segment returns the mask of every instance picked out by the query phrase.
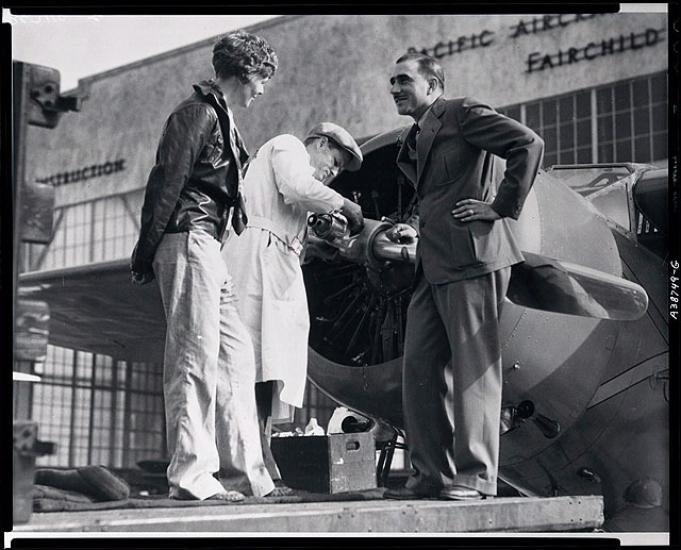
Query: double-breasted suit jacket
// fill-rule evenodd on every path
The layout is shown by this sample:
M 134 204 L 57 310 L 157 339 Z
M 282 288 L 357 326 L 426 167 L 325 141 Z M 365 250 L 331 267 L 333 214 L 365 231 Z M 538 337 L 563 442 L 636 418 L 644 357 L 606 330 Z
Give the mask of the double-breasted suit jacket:
M 506 220 L 461 222 L 450 215 L 458 200 L 466 198 L 488 201 L 493 198 L 492 208 L 503 217 L 517 218 L 537 172 L 543 154 L 543 141 L 533 131 L 512 119 L 499 114 L 488 106 L 474 99 L 466 97 L 453 99 L 439 98 L 431 107 L 422 124 L 416 146 L 417 159 L 415 164 L 409 157 L 407 144 L 416 130 L 413 126 L 406 135 L 397 158 L 398 166 L 416 189 L 419 205 L 419 245 L 417 251 L 417 268 L 421 266 L 428 283 L 439 284 L 473 277 L 524 261 Z M 497 188 L 493 153 L 507 160 L 505 176 Z

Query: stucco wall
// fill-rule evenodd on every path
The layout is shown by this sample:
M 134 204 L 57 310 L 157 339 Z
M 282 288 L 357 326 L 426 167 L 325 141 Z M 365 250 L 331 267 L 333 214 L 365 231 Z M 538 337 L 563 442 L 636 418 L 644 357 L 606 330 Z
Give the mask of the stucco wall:
M 345 126 L 356 136 L 365 136 L 410 123 L 407 118 L 398 116 L 389 93 L 388 76 L 394 60 L 409 48 L 427 48 L 438 55 L 446 73 L 447 96 L 474 95 L 498 107 L 646 74 L 667 69 L 667 14 L 609 14 L 575 22 L 574 16 L 537 21 L 538 16 L 352 16 L 290 16 L 263 23 L 249 29 L 267 38 L 279 54 L 280 68 L 262 96 L 247 111 L 235 109 L 235 116 L 251 152 L 276 133 L 287 132 L 302 136 L 309 127 L 320 120 L 333 120 Z M 66 113 L 56 131 L 31 130 L 30 139 L 28 178 L 38 178 L 125 158 L 125 170 L 56 188 L 58 204 L 87 200 L 144 186 L 153 161 L 157 140 L 165 119 L 174 105 L 191 92 L 190 83 L 213 76 L 210 61 L 213 40 L 209 40 L 80 81 L 79 91 L 88 95 L 80 113 Z M 600 41 L 616 38 L 613 54 L 592 56 L 601 50 Z M 551 67 L 542 59 L 549 53 L 557 66 L 559 49 L 563 51 L 564 65 Z M 646 45 L 646 29 L 657 29 L 657 42 Z M 569 47 L 578 49 L 580 59 L 567 64 Z M 585 46 L 593 42 L 591 60 L 583 59 Z M 627 50 L 617 53 L 621 35 Z M 528 72 L 528 58 L 534 51 L 532 71 Z M 634 49 L 630 49 L 632 32 L 636 35 Z M 517 28 L 522 21 L 524 32 Z

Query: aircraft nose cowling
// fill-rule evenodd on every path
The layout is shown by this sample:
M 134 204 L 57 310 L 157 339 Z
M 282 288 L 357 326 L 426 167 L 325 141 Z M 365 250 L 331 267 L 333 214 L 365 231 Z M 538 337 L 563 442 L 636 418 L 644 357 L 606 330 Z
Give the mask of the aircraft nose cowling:
M 392 247 L 389 257 L 377 258 L 370 253 L 377 245 L 387 251 L 387 243 L 379 234 L 385 223 L 367 219 L 366 238 L 360 250 L 353 250 L 354 256 L 341 255 L 331 262 L 313 260 L 303 267 L 311 316 L 309 380 L 339 402 L 366 415 L 381 418 L 397 426 L 403 426 L 401 399 L 401 361 L 406 315 L 414 272 L 406 247 Z M 532 401 L 535 415 L 502 438 L 502 462 L 513 463 L 533 455 L 548 445 L 580 416 L 596 391 L 613 348 L 618 329 L 616 322 L 526 308 L 506 302 L 501 313 L 500 332 L 504 370 L 504 405 Z M 587 202 L 560 182 L 540 172 L 518 220 L 507 220 L 522 251 L 557 259 L 619 277 L 623 271 L 615 241 L 605 222 Z M 332 186 L 342 194 L 359 202 L 366 218 L 380 219 L 405 214 L 414 193 L 413 187 L 402 179 L 395 165 L 397 131 L 379 135 L 362 145 L 364 161 L 360 172 L 340 174 Z M 498 173 L 504 174 L 501 160 Z

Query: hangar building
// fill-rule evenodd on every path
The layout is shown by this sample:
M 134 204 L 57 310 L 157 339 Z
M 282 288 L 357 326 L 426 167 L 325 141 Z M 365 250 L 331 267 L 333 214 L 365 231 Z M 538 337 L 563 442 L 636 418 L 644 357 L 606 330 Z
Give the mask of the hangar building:
M 282 16 L 246 29 L 266 37 L 278 53 L 281 68 L 249 110 L 234 113 L 251 153 L 272 136 L 286 132 L 302 137 L 311 126 L 322 120 L 336 121 L 360 139 L 411 123 L 407 118 L 398 116 L 389 91 L 388 75 L 395 60 L 408 50 L 425 51 L 439 59 L 446 72 L 446 96 L 475 96 L 535 129 L 546 141 L 545 167 L 556 164 L 635 161 L 667 166 L 667 75 L 668 59 L 667 14 L 622 13 L 593 15 L 505 15 L 483 16 L 415 15 Z M 82 79 L 74 93 L 85 98 L 81 112 L 66 114 L 54 131 L 29 130 L 27 178 L 56 186 L 56 209 L 51 245 L 26 245 L 21 271 L 40 271 L 129 257 L 136 238 L 144 189 L 162 126 L 171 109 L 191 92 L 191 83 L 213 76 L 210 62 L 213 38 Z M 30 368 L 43 379 L 32 385 L 28 402 L 15 403 L 15 410 L 39 422 L 41 439 L 58 442 L 59 453 L 39 459 L 39 464 L 61 466 L 98 464 L 131 468 L 139 460 L 165 457 L 162 394 L 162 364 L 125 362 L 116 358 L 50 346 L 47 361 Z M 296 419 L 303 426 L 312 415 L 324 425 L 335 405 L 308 383 L 305 407 Z

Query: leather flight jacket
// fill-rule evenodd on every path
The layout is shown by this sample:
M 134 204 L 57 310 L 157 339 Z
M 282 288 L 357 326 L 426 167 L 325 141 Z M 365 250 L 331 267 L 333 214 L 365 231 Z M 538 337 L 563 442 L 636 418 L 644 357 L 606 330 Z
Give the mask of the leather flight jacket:
M 239 224 L 245 225 L 245 214 L 239 191 L 243 177 L 242 168 L 248 161 L 248 153 L 229 112 L 222 93 L 213 81 L 203 81 L 193 86 L 194 93 L 178 105 L 167 120 L 157 149 L 156 162 L 149 175 L 142 211 L 140 235 L 132 257 L 131 269 L 136 273 L 151 273 L 154 255 L 164 233 L 184 232 L 195 229 L 206 231 L 216 239 L 221 241 L 226 228 L 230 207 L 234 207 L 233 224 L 239 233 Z

